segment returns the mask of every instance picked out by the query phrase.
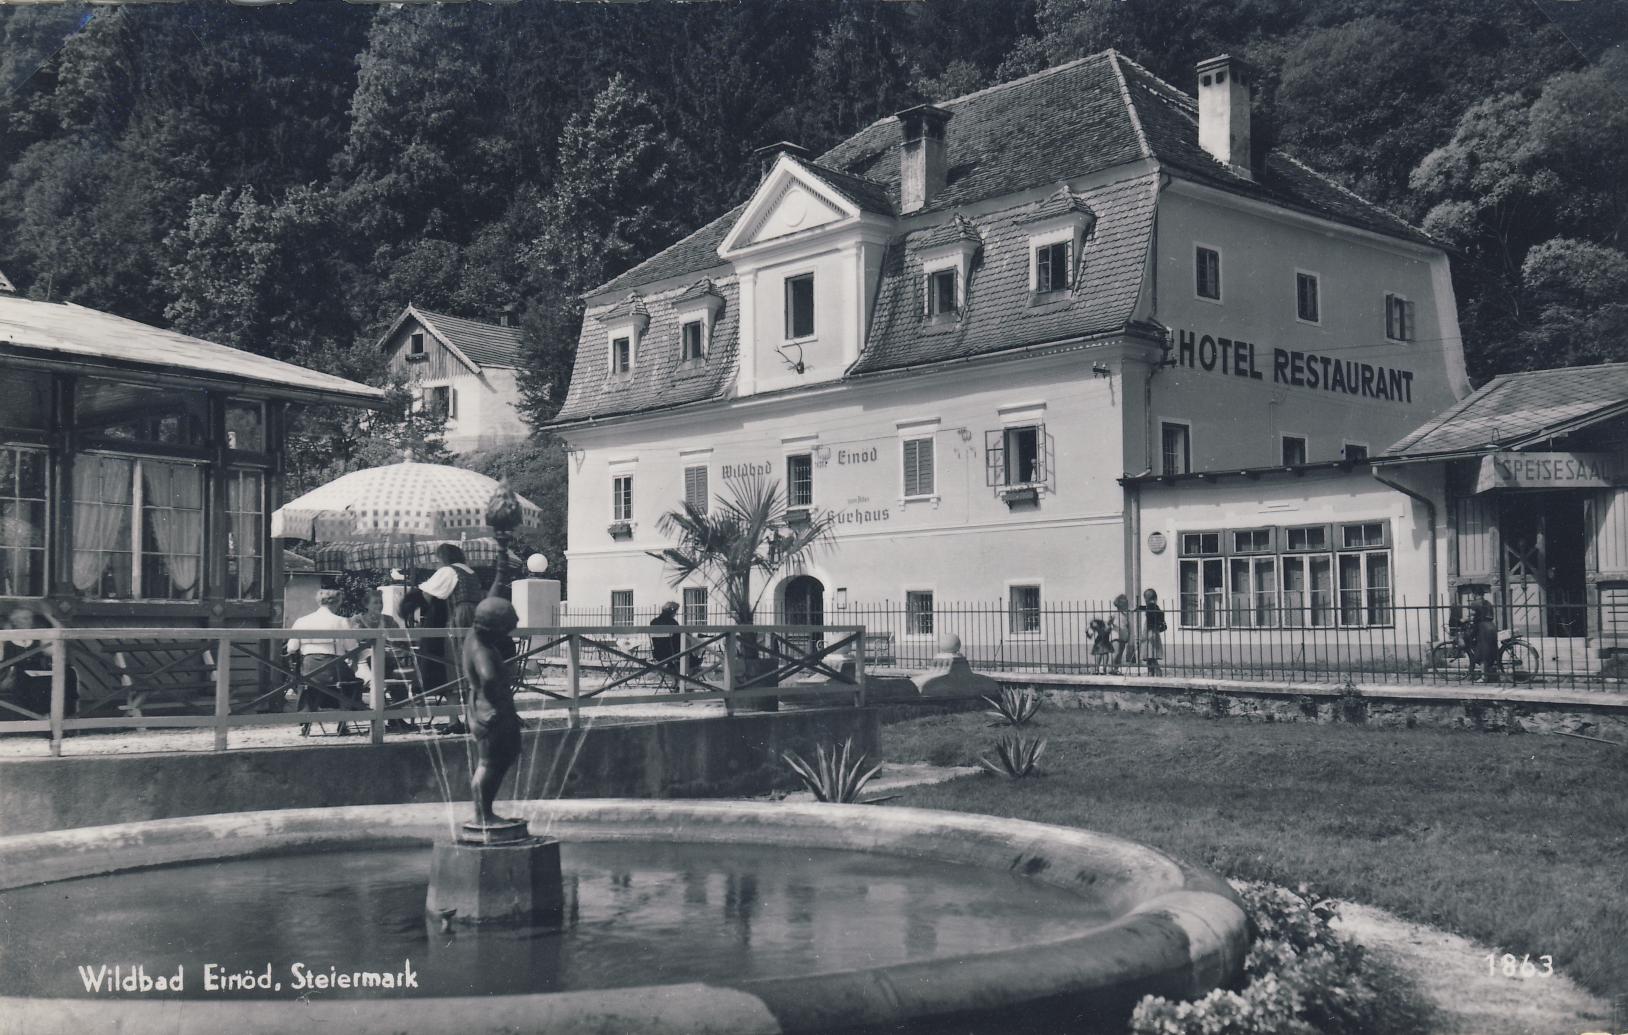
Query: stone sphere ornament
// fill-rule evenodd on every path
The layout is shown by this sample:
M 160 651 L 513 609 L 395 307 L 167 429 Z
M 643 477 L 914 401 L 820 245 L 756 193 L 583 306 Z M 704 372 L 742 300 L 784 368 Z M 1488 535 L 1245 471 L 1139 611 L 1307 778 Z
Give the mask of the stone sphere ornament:
M 943 654 L 959 654 L 961 650 L 961 639 L 957 634 L 947 632 L 939 634 L 937 638 L 937 652 Z
M 545 573 L 548 568 L 548 561 L 545 555 L 541 553 L 534 553 L 527 559 L 526 564 L 527 571 L 534 576 L 539 576 Z

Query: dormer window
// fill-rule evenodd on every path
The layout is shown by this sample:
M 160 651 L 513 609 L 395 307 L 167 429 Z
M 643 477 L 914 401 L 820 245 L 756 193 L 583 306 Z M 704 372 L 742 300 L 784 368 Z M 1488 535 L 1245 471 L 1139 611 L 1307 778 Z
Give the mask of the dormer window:
M 1027 229 L 1031 256 L 1030 289 L 1039 301 L 1048 301 L 1057 293 L 1074 288 L 1074 272 L 1087 240 L 1096 225 L 1096 215 L 1081 196 L 1064 187 L 1016 222 Z
M 649 313 L 639 295 L 631 294 L 627 299 L 600 314 L 598 319 L 606 328 L 608 353 L 607 358 L 608 376 L 613 379 L 625 377 L 630 374 L 640 350 L 640 340 L 649 325 Z
M 932 271 L 927 276 L 927 315 L 932 316 L 953 316 L 959 312 L 957 277 L 957 270 L 953 268 Z
M 1070 286 L 1070 245 L 1067 240 L 1037 247 L 1034 252 L 1034 276 L 1035 290 L 1040 293 L 1064 290 Z
M 785 317 L 786 339 L 793 340 L 813 337 L 815 332 L 814 287 L 814 275 L 810 273 L 787 278 L 785 282 Z
M 700 360 L 704 358 L 704 337 L 705 325 L 702 320 L 692 320 L 684 323 L 681 328 L 681 361 Z
M 679 364 L 704 365 L 710 345 L 712 332 L 724 304 L 724 299 L 710 279 L 703 279 L 687 289 L 672 302 L 679 326 Z
M 981 238 L 976 225 L 958 213 L 949 221 L 933 228 L 920 241 L 920 257 L 923 279 L 924 299 L 922 313 L 930 320 L 953 320 L 961 315 L 966 306 L 973 262 L 981 244 Z

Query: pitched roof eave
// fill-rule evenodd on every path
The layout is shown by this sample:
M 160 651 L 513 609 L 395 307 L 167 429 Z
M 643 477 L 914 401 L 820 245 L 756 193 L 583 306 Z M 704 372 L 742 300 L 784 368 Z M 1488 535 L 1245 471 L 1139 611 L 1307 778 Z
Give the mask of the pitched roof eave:
M 434 323 L 428 314 L 409 303 L 408 309 L 431 334 L 469 369 L 475 373 L 480 373 L 482 368 L 458 346 L 439 328 Z

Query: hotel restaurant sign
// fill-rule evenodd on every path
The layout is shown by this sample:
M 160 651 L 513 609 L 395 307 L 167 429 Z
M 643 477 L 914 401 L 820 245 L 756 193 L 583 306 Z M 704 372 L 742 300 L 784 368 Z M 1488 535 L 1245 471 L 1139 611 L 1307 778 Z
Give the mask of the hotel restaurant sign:
M 1628 456 L 1609 453 L 1547 452 L 1501 452 L 1482 457 L 1475 489 L 1477 493 L 1498 489 L 1573 489 L 1606 488 L 1628 484 Z

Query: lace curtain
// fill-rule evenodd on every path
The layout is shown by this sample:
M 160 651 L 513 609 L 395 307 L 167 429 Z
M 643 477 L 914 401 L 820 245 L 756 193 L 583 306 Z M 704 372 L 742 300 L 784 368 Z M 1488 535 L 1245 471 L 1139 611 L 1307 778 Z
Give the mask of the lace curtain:
M 202 470 L 195 466 L 144 461 L 142 467 L 144 500 L 143 517 L 148 536 L 164 559 L 173 589 L 172 593 L 161 593 L 158 586 L 143 585 L 143 597 L 195 598 L 199 581 L 203 543 Z
M 72 580 L 79 593 L 88 593 L 99 588 L 109 552 L 116 554 L 122 550 L 128 566 L 129 509 L 132 486 L 132 461 L 83 455 L 76 459 L 74 466 L 73 549 Z

